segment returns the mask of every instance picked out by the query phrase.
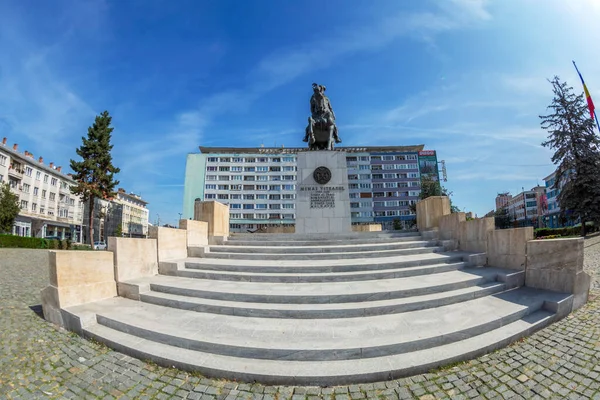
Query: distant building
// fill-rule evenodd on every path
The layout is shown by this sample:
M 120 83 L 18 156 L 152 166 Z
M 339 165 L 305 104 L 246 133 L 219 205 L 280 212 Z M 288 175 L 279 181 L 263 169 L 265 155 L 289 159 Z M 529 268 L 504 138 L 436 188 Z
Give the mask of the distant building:
M 540 206 L 543 196 L 545 196 L 545 186 L 537 186 L 528 191 L 524 191 L 510 198 L 508 204 L 508 213 L 512 221 L 519 226 L 530 226 L 539 227 L 543 225 L 541 219 L 543 215 Z
M 504 193 L 499 193 L 496 197 L 495 201 L 496 205 L 496 210 L 498 210 L 507 206 L 512 196 L 510 193 L 506 192 Z
M 143 238 L 147 236 L 149 211 L 146 207 L 148 203 L 138 195 L 131 193 L 127 193 L 124 188 L 119 188 L 115 198 L 109 199 L 95 198 L 93 228 L 93 241 L 106 241 L 109 236 L 119 236 Z M 85 207 L 85 212 L 84 225 L 88 226 L 89 206 L 86 202 Z M 83 233 L 87 243 L 88 230 L 86 228 Z
M 71 193 L 70 188 L 76 184 L 70 176 L 63 173 L 61 166 L 56 166 L 51 162 L 46 166 L 42 157 L 35 159 L 33 154 L 27 151 L 22 153 L 18 151 L 18 144 L 14 144 L 10 149 L 6 144 L 8 138 L 4 138 L 0 145 L 0 182 L 8 183 L 13 191 L 19 198 L 20 211 L 13 226 L 12 233 L 19 236 L 38 237 L 58 237 L 62 239 L 70 239 L 75 242 L 81 242 L 81 237 L 83 217 L 83 204 L 80 197 Z
M 576 222 L 572 220 L 561 221 L 560 216 L 561 209 L 558 200 L 558 196 L 565 185 L 568 181 L 568 174 L 565 174 L 558 186 L 556 184 L 556 171 L 545 178 L 544 179 L 546 191 L 546 211 L 544 214 L 544 223 L 546 227 L 555 228 L 567 226 L 571 226 Z

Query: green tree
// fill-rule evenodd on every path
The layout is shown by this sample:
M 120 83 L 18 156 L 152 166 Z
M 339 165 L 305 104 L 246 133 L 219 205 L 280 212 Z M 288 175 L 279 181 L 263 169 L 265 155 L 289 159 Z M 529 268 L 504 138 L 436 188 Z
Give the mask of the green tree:
M 115 230 L 115 234 L 113 234 L 117 237 L 122 237 L 123 235 L 122 227 L 121 224 L 118 224 Z
M 112 119 L 106 110 L 96 117 L 93 125 L 88 128 L 87 138 L 82 137 L 82 145 L 76 151 L 77 155 L 81 157 L 81 161 L 70 160 L 70 165 L 74 173 L 73 178 L 78 184 L 72 187 L 72 193 L 81 196 L 83 201 L 88 202 L 89 208 L 88 222 L 89 226 L 88 237 L 89 242 L 93 244 L 93 225 L 94 207 L 96 198 L 106 199 L 116 195 L 114 189 L 120 182 L 113 179 L 120 170 L 113 165 L 111 151 L 113 147 L 110 143 L 113 129 L 110 125 Z
M 423 176 L 421 180 L 421 191 L 419 197 L 422 200 L 432 196 L 445 196 L 449 197 L 450 203 L 451 213 L 460 212 L 460 209 L 456 206 L 452 204 L 452 192 L 443 187 L 439 181 L 435 180 L 428 176 Z M 416 213 L 416 204 L 412 204 L 410 207 L 413 213 Z
M 10 233 L 15 220 L 20 210 L 18 202 L 19 197 L 11 192 L 9 183 L 0 183 L 0 232 L 6 233 Z
M 541 127 L 549 133 L 548 138 L 542 145 L 555 151 L 552 160 L 557 167 L 554 188 L 559 188 L 560 183 L 565 182 L 558 196 L 562 216 L 567 218 L 567 211 L 575 218 L 579 218 L 582 224 L 582 235 L 585 235 L 585 221 L 600 222 L 600 165 L 600 141 L 594 132 L 594 121 L 590 118 L 589 111 L 583 94 L 575 95 L 572 88 L 555 76 L 550 82 L 553 88 L 554 97 L 549 107 L 551 114 L 541 116 Z
M 494 214 L 495 224 L 496 228 L 501 229 L 505 229 L 510 228 L 511 224 L 511 219 L 512 219 L 506 206 L 495 211 Z

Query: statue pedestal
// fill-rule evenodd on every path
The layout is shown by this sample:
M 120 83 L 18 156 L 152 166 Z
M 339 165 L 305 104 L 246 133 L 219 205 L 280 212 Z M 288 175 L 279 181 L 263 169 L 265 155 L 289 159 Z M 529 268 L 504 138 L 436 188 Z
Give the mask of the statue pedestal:
M 299 234 L 322 233 L 342 233 L 351 232 L 350 202 L 348 188 L 348 179 L 346 163 L 346 153 L 338 151 L 306 151 L 297 154 L 297 172 L 298 182 L 296 192 L 296 205 L 295 232 Z

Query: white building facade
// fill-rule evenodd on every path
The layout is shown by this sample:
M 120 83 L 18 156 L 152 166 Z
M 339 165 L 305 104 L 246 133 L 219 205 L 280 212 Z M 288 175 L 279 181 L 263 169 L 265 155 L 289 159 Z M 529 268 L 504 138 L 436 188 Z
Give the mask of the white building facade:
M 53 164 L 45 165 L 42 157 L 35 159 L 33 154 L 27 151 L 20 153 L 16 144 L 9 148 L 5 137 L 0 145 L 0 182 L 9 184 L 13 193 L 19 196 L 19 205 L 21 209 L 13 227 L 12 233 L 19 236 L 38 237 L 57 237 L 63 239 L 70 239 L 75 242 L 81 242 L 81 237 L 83 218 L 83 204 L 79 196 L 72 194 L 70 188 L 76 184 L 71 177 L 63 173 L 61 167 Z

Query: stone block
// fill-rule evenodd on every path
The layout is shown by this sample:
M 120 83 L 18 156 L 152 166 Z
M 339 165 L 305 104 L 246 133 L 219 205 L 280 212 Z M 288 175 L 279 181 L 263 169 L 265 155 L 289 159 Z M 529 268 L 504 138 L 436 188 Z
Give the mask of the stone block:
M 527 243 L 534 238 L 533 227 L 520 228 L 497 230 L 492 230 L 488 232 L 487 243 L 488 265 L 518 270 L 525 270 L 527 254 Z
M 62 327 L 67 327 L 68 319 L 64 312 L 65 308 L 118 296 L 114 275 L 113 253 L 105 251 L 49 251 L 49 267 L 50 285 L 41 290 L 42 306 L 46 319 Z
M 229 206 L 216 201 L 197 201 L 194 205 L 194 220 L 199 221 L 207 222 L 208 226 L 208 237 L 217 236 L 229 237 Z
M 439 216 L 439 238 L 442 240 L 459 240 L 459 235 L 461 223 L 466 221 L 466 214 L 463 212 L 458 212 L 445 215 Z
M 158 258 L 158 262 L 176 259 L 183 259 L 187 258 L 187 230 L 163 227 L 151 226 L 149 229 L 149 237 L 152 238 L 157 239 Z
M 113 254 L 107 251 L 49 251 L 49 267 L 50 285 L 57 287 L 80 286 L 114 281 Z
M 439 219 L 441 216 L 450 214 L 450 204 L 448 196 L 433 196 L 417 202 L 417 213 L 416 217 L 417 221 L 417 226 L 420 232 L 431 228 L 439 227 Z
M 382 225 L 380 224 L 363 224 L 359 225 L 352 225 L 352 231 L 357 232 L 375 232 L 382 231 Z
M 583 260 L 584 238 L 566 238 L 560 239 L 531 240 L 527 244 L 527 257 L 525 285 L 530 287 L 565 293 L 569 293 L 574 295 L 572 306 L 574 310 L 585 304 L 588 298 L 590 286 L 590 276 L 583 271 Z
M 122 238 L 120 237 L 108 237 L 108 248 L 114 255 L 114 277 L 117 282 L 121 282 L 132 279 L 153 276 L 158 274 L 157 243 L 157 239 Z
M 483 218 L 462 222 L 460 223 L 459 236 L 459 249 L 463 251 L 474 252 L 481 252 L 479 253 L 487 252 L 487 236 L 489 232 L 495 229 L 495 225 L 494 218 Z
M 352 231 L 350 213 L 350 201 L 348 191 L 346 160 L 346 153 L 338 151 L 309 151 L 298 153 L 298 169 L 297 173 L 298 179 L 297 187 L 295 232 L 300 234 L 317 233 L 340 233 Z M 333 194 L 334 207 L 320 208 L 311 208 L 311 195 L 317 192 L 304 190 L 318 188 L 318 192 L 327 187 L 344 187 L 343 191 L 335 190 L 324 191 Z M 327 167 L 331 172 L 331 180 L 323 185 L 317 183 L 313 177 L 314 170 L 322 166 Z
M 208 222 L 204 221 L 200 221 L 192 220 L 181 219 L 179 222 L 179 229 L 187 230 L 187 247 L 195 246 L 204 246 L 208 245 Z

